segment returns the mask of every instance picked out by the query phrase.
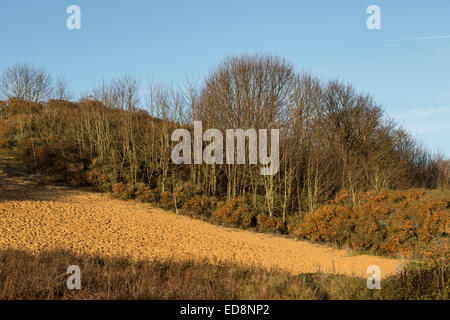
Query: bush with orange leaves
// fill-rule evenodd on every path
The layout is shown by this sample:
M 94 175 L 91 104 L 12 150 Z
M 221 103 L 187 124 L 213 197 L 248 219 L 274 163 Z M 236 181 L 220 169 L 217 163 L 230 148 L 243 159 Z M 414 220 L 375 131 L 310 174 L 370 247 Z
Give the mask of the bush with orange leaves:
M 135 191 L 135 187 L 132 185 L 127 185 L 121 182 L 113 184 L 112 189 L 113 195 L 123 200 L 130 199 L 134 198 Z
M 91 170 L 81 171 L 83 170 L 76 170 L 74 171 L 69 171 L 65 174 L 65 178 L 70 185 L 73 186 L 77 187 L 84 186 L 88 186 L 97 183 L 97 184 L 102 180 L 100 179 L 104 179 L 104 175 L 98 175 L 95 171 Z
M 265 214 L 259 214 L 256 218 L 258 230 L 265 232 L 269 232 L 284 233 L 286 232 L 285 224 L 283 223 L 282 219 L 274 217 L 270 217 Z
M 152 190 L 149 186 L 141 185 L 136 188 L 135 194 L 135 198 L 144 202 L 150 202 L 155 204 L 159 199 L 159 197 L 158 193 L 154 190 Z
M 255 215 L 252 213 L 247 213 L 242 217 L 241 226 L 243 229 L 252 228 L 256 226 L 256 224 L 257 224 Z
M 225 202 L 222 201 L 217 204 L 217 209 L 212 212 L 212 218 L 217 222 L 225 224 L 234 226 L 238 226 L 253 227 L 254 218 L 253 218 L 251 209 L 243 198 L 235 198 L 235 199 L 229 200 Z
M 210 203 L 209 199 L 205 196 L 199 195 L 197 194 L 192 197 L 188 200 L 182 205 L 182 212 L 188 215 L 193 216 L 209 216 Z
M 293 228 L 293 233 L 298 237 L 316 241 L 331 242 L 341 245 L 349 242 L 355 226 L 356 212 L 353 208 L 334 204 L 325 205 L 316 210 L 315 212 L 307 214 L 304 221 Z
M 410 257 L 416 254 L 419 246 L 430 242 L 434 240 L 448 237 L 450 217 L 450 201 L 445 199 L 428 201 L 421 198 L 425 194 L 423 190 L 412 190 L 408 191 L 398 191 L 368 192 L 361 198 L 358 207 L 351 207 L 345 193 L 339 193 L 331 204 L 322 206 L 314 212 L 308 213 L 302 223 L 290 227 L 293 233 L 299 237 L 316 241 L 331 242 L 341 246 L 346 245 L 354 248 L 389 254 L 397 253 Z
M 176 210 L 181 209 L 182 205 L 186 202 L 189 195 L 189 194 L 183 186 L 177 186 L 173 192 L 165 191 L 161 192 L 159 198 L 159 202 L 158 204 L 163 208 L 172 210 Z
M 159 204 L 162 208 L 169 209 L 173 209 L 175 208 L 174 203 L 174 198 L 172 193 L 167 191 L 163 191 L 165 192 L 161 192 L 159 198 L 160 199 Z

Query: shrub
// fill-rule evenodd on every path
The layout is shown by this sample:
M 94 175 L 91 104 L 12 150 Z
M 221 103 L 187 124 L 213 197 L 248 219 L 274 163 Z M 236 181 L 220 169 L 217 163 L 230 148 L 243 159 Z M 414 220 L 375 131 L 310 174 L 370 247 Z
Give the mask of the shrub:
M 187 189 L 183 186 L 178 186 L 173 193 L 174 199 L 176 199 L 177 208 L 181 208 L 186 201 L 188 200 L 189 196 L 189 190 Z
M 175 208 L 174 203 L 173 193 L 166 191 L 160 193 L 160 199 L 159 204 L 164 208 L 170 209 L 174 209 Z
M 9 147 L 9 140 L 10 132 L 12 131 L 13 127 L 13 125 L 11 121 L 6 121 L 5 119 L 0 126 L 0 148 L 7 147 Z
M 265 214 L 259 214 L 256 218 L 256 219 L 258 230 L 266 232 L 275 232 L 282 233 L 286 232 L 285 224 L 283 223 L 282 219 L 274 217 L 270 217 Z
M 208 216 L 209 213 L 210 203 L 207 197 L 205 196 L 195 195 L 184 203 L 182 206 L 182 211 L 187 214 L 193 216 L 199 215 L 204 216 Z
M 213 219 L 221 223 L 237 226 L 251 225 L 252 218 L 246 216 L 251 215 L 251 211 L 249 206 L 245 202 L 242 198 L 236 198 L 236 199 L 225 201 L 227 202 L 220 202 L 217 204 L 217 208 L 212 214 Z M 243 224 L 243 217 L 247 217 L 245 223 Z
M 241 226 L 244 228 L 252 228 L 256 226 L 256 218 L 254 214 L 252 213 L 251 213 L 244 215 L 242 218 Z
M 136 188 L 135 194 L 135 198 L 144 202 L 148 202 L 155 203 L 159 200 L 159 196 L 157 192 L 153 190 L 148 186 L 141 185 Z
M 114 184 L 113 183 L 112 189 L 114 196 L 115 196 L 123 200 L 131 199 L 134 197 L 135 191 L 135 187 L 132 185 L 126 185 L 121 182 L 118 183 Z
M 450 200 L 440 200 L 426 201 L 421 198 L 425 194 L 423 190 L 411 190 L 409 191 L 394 191 L 368 192 L 361 198 L 357 207 L 353 208 L 348 204 L 346 193 L 337 194 L 331 204 L 322 206 L 314 212 L 307 213 L 305 220 L 301 223 L 290 225 L 288 229 L 298 237 L 318 241 L 335 243 L 341 246 L 345 244 L 353 248 L 362 249 L 388 254 L 398 253 L 411 258 L 421 245 L 443 238 L 448 235 L 450 216 Z
M 349 242 L 354 227 L 355 215 L 353 208 L 335 205 L 324 205 L 315 211 L 307 214 L 305 220 L 297 231 L 297 235 L 303 238 L 318 241 L 329 241 L 342 245 Z

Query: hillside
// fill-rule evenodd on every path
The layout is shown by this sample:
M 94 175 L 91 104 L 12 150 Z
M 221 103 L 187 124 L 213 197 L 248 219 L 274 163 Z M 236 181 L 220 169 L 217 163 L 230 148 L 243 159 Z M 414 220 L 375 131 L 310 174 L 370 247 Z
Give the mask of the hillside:
M 268 269 L 281 269 L 293 274 L 320 271 L 339 274 L 364 276 L 368 265 L 379 265 L 382 271 L 382 276 L 392 275 L 401 266 L 401 261 L 382 257 L 363 255 L 353 255 L 345 250 L 336 249 L 277 236 L 216 226 L 205 222 L 178 215 L 135 201 L 125 201 L 114 199 L 105 194 L 73 189 L 63 186 L 40 184 L 44 180 L 35 175 L 9 174 L 2 170 L 0 176 L 0 248 L 21 249 L 37 253 L 44 250 L 61 249 L 71 250 L 76 253 L 99 255 L 107 257 L 130 257 L 134 259 L 157 259 L 177 261 L 190 260 L 217 262 L 235 262 L 246 265 L 259 265 Z

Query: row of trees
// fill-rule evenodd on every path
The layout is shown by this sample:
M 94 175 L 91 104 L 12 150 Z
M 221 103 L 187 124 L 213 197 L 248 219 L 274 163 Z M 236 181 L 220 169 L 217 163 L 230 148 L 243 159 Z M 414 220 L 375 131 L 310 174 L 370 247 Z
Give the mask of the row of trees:
M 178 195 L 177 190 L 183 190 L 184 194 L 202 194 L 210 198 L 227 199 L 243 198 L 257 210 L 284 220 L 295 214 L 315 210 L 318 205 L 332 198 L 340 190 L 347 189 L 356 205 L 359 193 L 372 189 L 423 187 L 448 187 L 450 179 L 448 160 L 431 156 L 402 129 L 384 115 L 382 110 L 370 96 L 357 93 L 353 87 L 336 80 L 323 82 L 309 73 L 299 73 L 285 60 L 272 56 L 231 56 L 209 74 L 201 85 L 188 84 L 184 89 L 175 89 L 168 85 L 152 84 L 149 89 L 147 104 L 140 98 L 141 84 L 130 75 L 101 84 L 78 102 L 70 102 L 66 100 L 67 85 L 61 80 L 56 90 L 50 83 L 50 76 L 42 70 L 29 65 L 16 65 L 3 72 L 0 88 L 7 100 L 0 114 L 5 140 L 3 144 L 18 150 L 36 166 L 65 172 L 70 177 L 82 177 L 86 183 L 93 183 L 106 190 L 116 183 L 132 186 L 147 186 L 156 192 Z M 242 164 L 211 164 L 174 165 L 170 159 L 172 146 L 171 135 L 176 128 L 183 127 L 191 130 L 194 119 L 202 121 L 204 130 L 215 128 L 224 132 L 228 129 L 280 129 L 280 171 L 274 176 L 260 176 L 260 165 Z M 51 93 L 59 92 L 55 100 L 47 100 Z

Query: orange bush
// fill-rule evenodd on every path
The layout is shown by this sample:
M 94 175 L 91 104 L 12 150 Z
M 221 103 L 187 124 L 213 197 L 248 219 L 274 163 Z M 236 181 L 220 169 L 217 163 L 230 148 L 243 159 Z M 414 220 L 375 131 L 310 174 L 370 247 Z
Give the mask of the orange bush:
M 450 200 L 432 201 L 420 200 L 424 194 L 424 190 L 410 190 L 408 191 L 394 191 L 368 192 L 360 199 L 359 206 L 353 208 L 348 205 L 347 193 L 339 193 L 330 205 L 325 205 L 313 212 L 308 213 L 302 223 L 295 225 L 290 225 L 288 230 L 298 237 L 319 241 L 331 242 L 341 245 L 346 244 L 355 248 L 377 251 L 384 253 L 398 253 L 408 256 L 412 256 L 418 246 L 422 243 L 428 242 L 448 236 L 450 217 Z
M 242 218 L 241 226 L 244 228 L 250 228 L 255 227 L 256 223 L 255 215 L 251 213 L 244 215 Z
M 113 184 L 112 189 L 114 195 L 119 198 L 124 200 L 133 198 L 134 196 L 135 191 L 135 187 L 131 185 L 126 185 L 121 182 Z
M 286 231 L 285 225 L 281 219 L 274 217 L 270 217 L 265 214 L 260 214 L 256 217 L 257 225 L 257 226 L 260 231 L 285 233 L 284 232 Z
M 150 202 L 155 203 L 159 200 L 158 193 L 150 188 L 149 186 L 138 186 L 135 192 L 135 198 L 142 201 L 146 202 Z
M 65 178 L 68 182 L 70 185 L 78 187 L 81 186 L 88 186 L 102 179 L 104 179 L 104 175 L 99 175 L 98 173 L 91 170 L 84 171 L 80 170 L 76 170 L 74 171 L 69 171 L 65 173 Z
M 118 183 L 113 184 L 112 189 L 113 194 L 118 195 L 119 195 L 126 191 L 124 190 L 126 189 L 124 184 L 120 182 Z
M 163 207 L 172 209 L 173 207 L 174 209 L 174 201 L 173 194 L 167 191 L 165 191 L 160 193 L 160 202 L 159 202 Z
M 416 251 L 416 257 L 425 261 L 432 266 L 436 265 L 439 266 L 448 266 L 450 262 L 450 241 L 449 237 L 445 237 L 429 243 L 421 243 Z
M 215 220 L 221 223 L 230 224 L 236 226 L 242 226 L 251 224 L 253 220 L 251 216 L 251 211 L 249 207 L 242 198 L 238 198 L 224 202 L 218 202 L 217 209 L 213 211 L 212 216 Z M 244 217 L 246 218 L 244 222 Z
M 342 245 L 343 244 L 349 242 L 354 226 L 355 216 L 356 214 L 353 208 L 336 205 L 325 205 L 316 210 L 315 212 L 307 214 L 304 222 L 296 230 L 296 235 L 311 240 L 320 241 L 335 242 Z
M 184 203 L 182 207 L 182 210 L 192 216 L 199 215 L 204 215 L 204 216 L 208 215 L 209 207 L 210 204 L 207 197 L 205 196 L 195 195 Z

